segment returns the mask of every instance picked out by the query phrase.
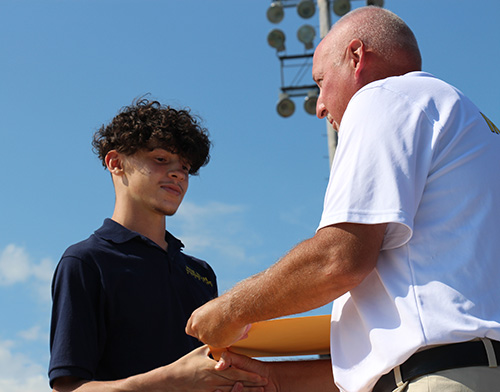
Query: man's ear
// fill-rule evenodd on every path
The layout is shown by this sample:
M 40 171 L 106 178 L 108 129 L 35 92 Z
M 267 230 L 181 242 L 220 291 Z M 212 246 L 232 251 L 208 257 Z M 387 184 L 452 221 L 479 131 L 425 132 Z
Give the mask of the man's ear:
M 362 41 L 358 39 L 353 39 L 348 46 L 348 53 L 349 59 L 354 70 L 355 75 L 359 80 L 360 74 L 364 69 L 366 64 L 366 49 Z
M 111 150 L 106 154 L 105 158 L 105 162 L 107 167 L 111 174 L 120 176 L 124 174 L 123 167 L 123 159 L 121 154 L 115 150 Z

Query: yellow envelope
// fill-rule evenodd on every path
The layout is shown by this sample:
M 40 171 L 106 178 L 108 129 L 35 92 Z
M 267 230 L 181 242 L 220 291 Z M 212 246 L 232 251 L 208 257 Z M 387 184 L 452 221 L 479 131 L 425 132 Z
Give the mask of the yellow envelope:
M 251 328 L 246 339 L 240 340 L 227 349 L 233 352 L 252 357 L 268 357 L 329 354 L 330 350 L 330 315 L 325 315 L 321 316 L 312 316 L 276 319 L 254 323 Z M 226 349 L 214 348 L 210 347 L 212 355 L 217 361 L 220 357 L 220 354 Z

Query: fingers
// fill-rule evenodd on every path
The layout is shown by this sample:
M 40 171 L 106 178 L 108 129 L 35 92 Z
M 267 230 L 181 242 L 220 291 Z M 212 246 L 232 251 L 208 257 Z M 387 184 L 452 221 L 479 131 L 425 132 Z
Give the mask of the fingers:
M 247 336 L 250 326 L 245 324 L 241 324 L 241 320 L 227 317 L 228 312 L 225 310 L 227 301 L 224 300 L 222 296 L 208 302 L 194 311 L 187 322 L 185 330 L 187 334 L 192 336 L 205 343 L 213 347 L 224 348 Z
M 209 346 L 211 357 L 217 361 L 219 361 L 221 357 L 221 355 L 227 350 L 224 348 L 217 348 Z
M 266 388 L 262 387 L 245 387 L 240 383 L 236 383 L 233 387 L 230 392 L 264 392 Z
M 201 318 L 203 318 L 203 312 L 208 303 L 199 308 L 194 310 L 187 322 L 186 325 L 185 330 L 186 334 L 187 334 L 196 338 L 201 341 L 199 334 L 198 327 L 200 317 Z
M 258 369 L 258 366 L 252 366 L 251 364 L 252 360 L 246 357 L 233 354 L 226 351 L 222 353 L 221 357 L 215 366 L 215 369 L 220 376 L 228 380 L 239 381 L 246 387 L 251 386 L 265 386 L 268 382 L 267 378 L 257 372 L 262 369 Z
M 218 389 L 213 392 L 265 392 L 265 388 L 263 387 L 245 387 L 240 384 L 241 383 L 238 383 L 230 389 L 222 388 L 224 389 Z
M 227 357 L 226 352 L 222 352 L 222 353 L 219 360 L 215 366 L 215 368 L 217 371 L 221 371 L 225 370 L 231 366 L 231 362 L 230 358 L 228 361 Z
M 231 392 L 242 392 L 243 390 L 243 385 L 240 383 L 239 382 L 235 383 L 235 384 L 231 390 Z
M 227 380 L 240 381 L 246 386 L 262 386 L 267 385 L 267 379 L 257 373 L 244 370 L 238 369 L 233 366 L 223 371 L 218 373 L 219 375 Z
M 193 329 L 192 322 L 193 324 L 192 318 L 193 320 L 193 315 L 191 315 L 191 316 L 188 320 L 185 329 L 186 334 L 191 335 L 189 336 L 197 337 Z M 217 390 L 216 392 L 218 392 Z
M 252 326 L 253 325 L 249 324 L 245 326 L 243 332 L 242 336 L 237 340 L 242 340 L 248 338 L 248 334 Z
M 246 356 L 234 353 L 227 351 L 223 354 L 224 362 L 230 364 L 228 365 L 239 369 L 244 370 L 262 375 L 264 372 L 265 368 L 260 361 L 254 360 Z
M 215 364 L 215 369 L 219 371 L 225 370 L 233 365 L 240 369 L 244 369 L 248 370 L 249 367 L 252 367 L 251 363 L 252 361 L 251 359 L 245 356 L 232 353 L 226 350 L 224 350 L 220 355 L 219 359 L 216 365 Z

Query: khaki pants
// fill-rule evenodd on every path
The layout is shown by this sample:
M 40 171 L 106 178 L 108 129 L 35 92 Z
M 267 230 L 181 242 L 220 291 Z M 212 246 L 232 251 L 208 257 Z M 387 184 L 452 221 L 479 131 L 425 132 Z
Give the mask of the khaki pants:
M 467 367 L 442 371 L 423 376 L 413 380 L 410 382 L 406 382 L 401 386 L 395 389 L 393 392 L 493 392 L 500 391 L 500 367 Z

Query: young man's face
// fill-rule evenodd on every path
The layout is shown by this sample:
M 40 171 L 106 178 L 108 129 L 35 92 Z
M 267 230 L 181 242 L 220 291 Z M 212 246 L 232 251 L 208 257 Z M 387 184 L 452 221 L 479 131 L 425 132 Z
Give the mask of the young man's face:
M 168 216 L 173 215 L 179 207 L 188 188 L 190 165 L 183 161 L 180 156 L 157 147 L 154 151 L 141 150 L 134 154 L 123 158 L 123 168 L 124 172 L 121 189 L 129 206 L 137 211 L 142 211 L 146 214 L 150 212 Z

